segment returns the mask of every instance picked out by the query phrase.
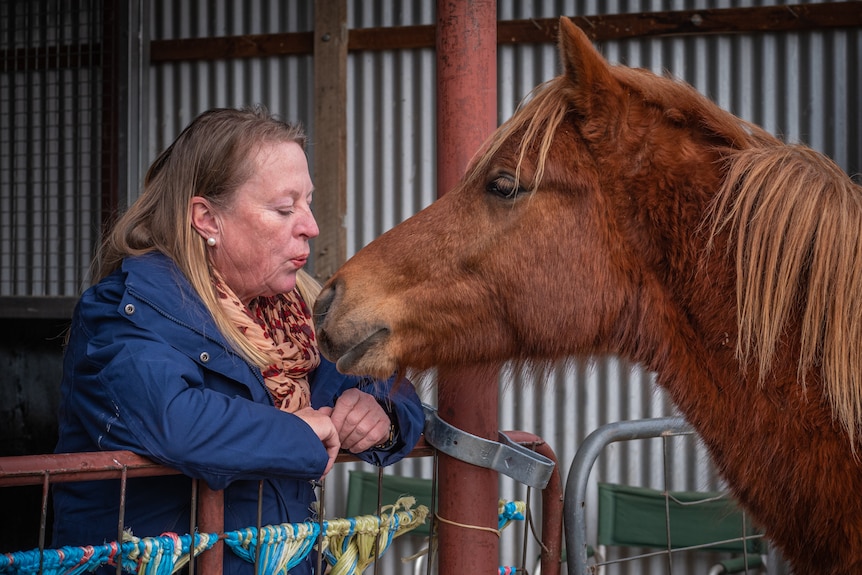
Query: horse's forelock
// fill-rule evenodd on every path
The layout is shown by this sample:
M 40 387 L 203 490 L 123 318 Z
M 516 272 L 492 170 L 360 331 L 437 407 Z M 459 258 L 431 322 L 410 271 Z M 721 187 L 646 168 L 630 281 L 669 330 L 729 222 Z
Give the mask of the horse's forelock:
M 518 183 L 533 189 L 539 186 L 544 175 L 553 140 L 568 111 L 584 105 L 578 98 L 578 91 L 566 76 L 559 76 L 538 86 L 525 98 L 511 118 L 502 125 L 477 154 L 470 173 L 472 177 L 483 176 L 506 142 L 513 138 L 518 139 L 515 177 Z M 727 147 L 745 147 L 754 142 L 766 143 L 778 141 L 762 129 L 739 118 L 724 110 L 681 80 L 657 76 L 649 71 L 611 65 L 612 75 L 630 93 L 638 94 L 642 102 L 660 107 L 669 119 L 690 124 L 693 129 L 718 139 Z M 521 182 L 521 170 L 528 157 L 535 162 L 533 178 L 528 182 Z M 617 118 L 608 118 L 609 123 Z M 604 107 L 609 103 L 602 100 Z M 593 114 L 598 110 L 591 107 Z
M 483 147 L 481 154 L 474 162 L 468 178 L 483 177 L 504 145 L 514 137 L 518 138 L 516 167 L 514 176 L 517 183 L 535 189 L 539 186 L 544 175 L 554 136 L 571 104 L 563 87 L 561 78 L 556 78 L 537 87 L 524 100 L 510 119 L 503 124 Z M 528 155 L 535 153 L 535 170 L 532 180 L 528 182 L 521 182 L 521 172 Z

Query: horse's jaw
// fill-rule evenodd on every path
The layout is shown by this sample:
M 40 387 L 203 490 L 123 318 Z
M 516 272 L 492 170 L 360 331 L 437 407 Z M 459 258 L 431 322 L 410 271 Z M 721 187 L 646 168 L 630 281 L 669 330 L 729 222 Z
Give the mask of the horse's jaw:
M 324 356 L 335 362 L 337 370 L 342 373 L 360 375 L 370 375 L 380 379 L 384 379 L 396 371 L 396 365 L 392 358 L 385 351 L 386 343 L 390 335 L 389 328 L 370 326 L 368 335 L 358 337 L 356 341 L 346 342 L 334 342 L 326 330 L 319 331 L 319 343 Z
M 384 320 L 378 317 L 373 320 L 348 311 L 346 316 L 342 313 L 346 306 L 338 306 L 340 297 L 336 284 L 324 288 L 314 304 L 314 317 L 318 341 L 322 354 L 335 363 L 338 370 L 344 374 L 368 375 L 383 379 L 387 378 L 396 371 L 396 362 L 388 350 L 391 338 L 391 330 Z

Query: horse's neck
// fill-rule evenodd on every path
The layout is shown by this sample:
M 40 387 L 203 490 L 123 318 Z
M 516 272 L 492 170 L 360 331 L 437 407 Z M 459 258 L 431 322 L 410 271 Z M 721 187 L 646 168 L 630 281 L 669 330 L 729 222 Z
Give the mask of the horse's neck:
M 652 297 L 649 303 L 653 318 L 640 318 L 644 338 L 637 358 L 657 373 L 657 380 L 700 435 L 724 478 L 758 523 L 770 527 L 768 534 L 803 573 L 853 573 L 843 565 L 862 565 L 862 503 L 857 495 L 862 489 L 862 469 L 854 459 L 845 436 L 831 422 L 831 412 L 814 380 L 806 391 L 796 380 L 796 365 L 786 348 L 772 376 L 761 384 L 753 368 L 743 369 L 736 358 L 734 329 L 728 327 L 727 311 L 734 306 L 716 292 L 711 302 L 705 294 L 681 305 L 666 294 Z M 810 554 L 811 547 L 826 549 L 823 554 Z M 701 305 L 701 310 L 690 309 L 690 305 Z

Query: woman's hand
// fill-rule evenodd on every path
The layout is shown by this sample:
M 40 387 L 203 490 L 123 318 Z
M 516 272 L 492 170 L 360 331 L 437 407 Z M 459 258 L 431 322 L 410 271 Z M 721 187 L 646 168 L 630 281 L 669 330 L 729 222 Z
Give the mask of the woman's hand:
M 325 408 L 320 410 L 316 410 L 311 407 L 305 407 L 294 412 L 295 415 L 307 423 L 319 438 L 323 444 L 329 457 L 329 460 L 322 477 L 326 475 L 331 469 L 334 464 L 341 445 L 339 438 L 339 432 L 330 416 L 331 408 Z
M 341 448 L 348 450 L 353 453 L 360 453 L 372 447 L 386 442 L 389 438 L 391 422 L 387 414 L 374 397 L 355 388 L 347 389 L 338 399 L 334 408 L 324 407 L 319 410 L 324 413 L 329 412 L 332 423 L 337 431 L 341 444 Z

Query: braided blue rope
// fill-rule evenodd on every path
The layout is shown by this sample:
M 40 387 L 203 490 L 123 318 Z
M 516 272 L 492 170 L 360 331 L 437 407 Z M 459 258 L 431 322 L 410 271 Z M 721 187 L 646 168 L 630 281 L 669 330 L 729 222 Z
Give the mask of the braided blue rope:
M 115 542 L 96 546 L 72 547 L 68 546 L 60 548 L 7 553 L 0 555 L 0 575 L 29 575 L 39 573 L 46 575 L 78 575 L 105 565 L 115 565 L 118 558 L 122 563 L 122 571 L 144 575 L 170 575 L 176 566 L 186 560 L 192 545 L 202 543 L 202 547 L 197 553 L 210 549 L 219 538 L 214 534 L 205 537 L 195 533 L 194 539 L 191 535 L 166 535 L 133 540 L 119 545 Z
M 347 518 L 349 525 L 348 534 L 343 538 L 341 546 L 341 553 L 343 554 L 347 551 L 351 539 L 355 533 L 356 526 L 356 522 L 355 518 Z M 331 549 L 328 547 L 324 549 L 323 554 L 324 558 L 330 566 L 335 565 L 339 558 L 333 553 Z M 358 555 L 352 562 L 349 572 L 354 572 L 358 562 Z M 325 521 L 323 537 L 327 535 L 326 531 L 330 525 Z
M 525 518 L 524 514 L 519 508 L 522 504 L 520 506 L 518 502 L 509 501 L 502 506 L 502 510 L 498 516 L 498 530 L 501 530 L 513 520 L 524 520 Z
M 84 572 L 89 567 L 90 561 L 83 559 L 87 549 L 82 547 L 78 548 L 70 547 L 66 548 L 46 550 L 41 560 L 43 571 L 46 575 L 58 575 L 65 573 L 76 575 Z M 36 551 L 23 551 L 8 553 L 0 556 L 0 573 L 23 574 L 38 573 L 40 568 L 40 554 Z
M 387 532 L 387 540 L 384 548 L 388 548 L 391 544 L 394 538 L 400 527 L 401 520 L 401 516 L 395 515 L 393 518 L 393 522 L 390 526 Z M 408 510 L 407 513 L 409 518 L 412 520 L 413 514 L 413 510 Z
M 261 537 L 259 571 L 258 575 L 272 575 L 283 573 L 303 561 L 312 550 L 320 532 L 320 526 L 312 521 L 296 524 L 284 524 L 262 527 L 260 531 Z M 255 527 L 226 533 L 224 537 L 225 543 L 237 556 L 253 564 L 258 554 L 258 531 Z

